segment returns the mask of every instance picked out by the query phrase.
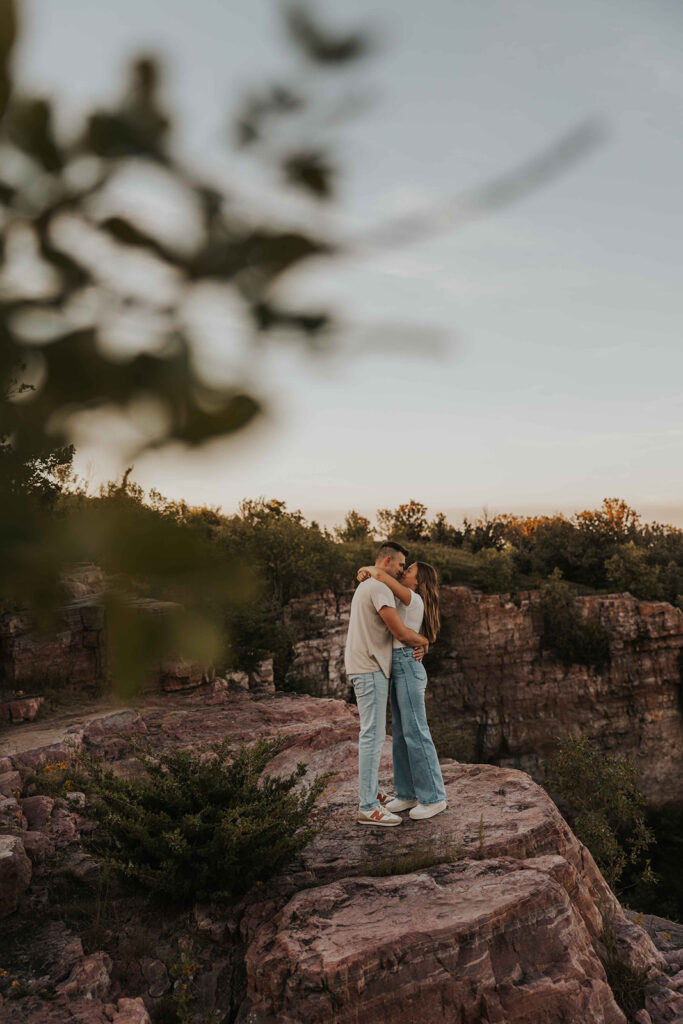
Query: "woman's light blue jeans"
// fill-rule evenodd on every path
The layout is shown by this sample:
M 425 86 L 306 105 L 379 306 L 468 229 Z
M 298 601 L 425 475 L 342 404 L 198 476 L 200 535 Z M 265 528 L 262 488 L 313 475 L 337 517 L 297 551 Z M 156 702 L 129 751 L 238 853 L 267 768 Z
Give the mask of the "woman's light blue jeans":
M 370 811 L 381 806 L 378 800 L 378 774 L 382 748 L 386 735 L 386 713 L 389 685 L 389 680 L 381 671 L 351 675 L 350 679 L 355 692 L 360 721 L 359 748 L 359 802 L 361 811 Z
M 413 657 L 412 647 L 404 647 L 393 650 L 391 687 L 393 766 L 396 797 L 403 800 L 417 800 L 423 804 L 433 804 L 447 799 L 438 758 L 426 718 L 425 697 L 427 674 L 422 664 Z

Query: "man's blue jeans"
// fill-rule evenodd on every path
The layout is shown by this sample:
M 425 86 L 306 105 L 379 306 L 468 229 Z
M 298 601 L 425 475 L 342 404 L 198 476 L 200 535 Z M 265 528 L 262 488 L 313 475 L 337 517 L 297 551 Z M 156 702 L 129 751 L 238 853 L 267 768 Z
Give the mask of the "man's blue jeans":
M 382 748 L 386 735 L 386 712 L 389 684 L 387 677 L 380 671 L 351 675 L 350 680 L 354 688 L 360 721 L 359 750 L 359 802 L 361 811 L 370 811 L 380 806 L 377 796 L 378 792 L 378 774 Z
M 446 796 L 439 762 L 426 718 L 425 697 L 427 674 L 422 664 L 415 659 L 411 648 L 406 647 L 393 650 L 391 686 L 393 768 L 395 792 L 398 799 L 407 800 L 417 799 L 421 804 L 431 804 L 445 800 Z

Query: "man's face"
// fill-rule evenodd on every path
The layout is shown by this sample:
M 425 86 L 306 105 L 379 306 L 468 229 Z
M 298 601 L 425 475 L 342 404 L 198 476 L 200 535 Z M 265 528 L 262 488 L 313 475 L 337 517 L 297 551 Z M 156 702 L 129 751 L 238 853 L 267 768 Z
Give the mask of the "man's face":
M 385 571 L 395 579 L 400 580 L 403 574 L 406 562 L 406 557 L 402 553 L 397 552 L 394 558 L 386 558 Z

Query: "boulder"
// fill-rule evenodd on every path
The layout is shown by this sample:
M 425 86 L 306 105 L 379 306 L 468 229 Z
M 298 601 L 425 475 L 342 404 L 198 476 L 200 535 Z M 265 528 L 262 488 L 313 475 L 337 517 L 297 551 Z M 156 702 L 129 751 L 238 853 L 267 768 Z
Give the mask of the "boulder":
M 6 917 L 17 909 L 22 895 L 29 886 L 32 874 L 31 863 L 27 855 L 22 840 L 16 836 L 8 835 L 0 835 L 0 918 Z
M 19 831 L 27 828 L 27 822 L 22 812 L 21 806 L 15 797 L 0 797 L 0 825 L 10 830 Z
M 83 809 L 86 803 L 86 798 L 84 792 L 72 790 L 66 793 L 66 799 L 74 808 Z
M 679 1024 L 683 1019 L 683 993 L 676 991 L 666 982 L 670 979 L 658 978 L 646 986 L 646 999 L 645 1008 L 654 1024 Z
M 33 749 L 22 751 L 13 755 L 14 764 L 18 770 L 37 771 L 47 764 L 59 764 L 64 763 L 69 764 L 73 762 L 75 755 L 74 747 L 80 745 L 69 740 L 57 742 Z
M 44 696 L 32 696 L 30 697 L 18 697 L 12 700 L 3 702 L 0 706 L 0 720 L 4 720 L 13 724 L 17 724 L 23 722 L 33 721 L 37 716 L 41 706 L 44 702 Z
M 98 951 L 83 958 L 73 969 L 67 980 L 57 987 L 57 994 L 69 997 L 82 996 L 88 999 L 102 999 L 108 992 L 111 984 L 110 973 L 112 966 L 112 962 L 109 956 L 103 951 Z
M 204 667 L 200 664 L 179 658 L 169 659 L 162 660 L 159 670 L 159 680 L 162 689 L 166 691 L 175 691 L 196 688 L 207 680 L 207 674 Z M 212 677 L 214 673 L 209 673 L 208 679 Z
M 8 770 L 0 773 L 0 796 L 9 797 L 16 795 L 21 792 L 22 786 L 21 774 L 15 770 Z
M 274 692 L 274 660 L 272 658 L 262 661 L 253 669 L 248 678 L 249 682 L 249 688 L 255 690 L 264 690 L 268 692 Z
M 171 984 L 166 966 L 161 960 L 149 958 L 144 958 L 140 960 L 140 966 L 142 974 L 148 987 L 148 993 L 151 998 L 159 998 L 167 992 L 170 988 Z
M 117 1011 L 112 1018 L 112 1024 L 151 1024 L 151 1020 L 143 1001 L 140 997 L 134 998 L 127 998 L 123 997 L 117 1000 Z
M 225 672 L 225 678 L 229 690 L 232 691 L 241 689 L 244 690 L 249 690 L 249 676 L 247 672 L 234 669 L 227 669 Z
M 50 819 L 54 808 L 54 799 L 43 795 L 36 795 L 24 798 L 21 802 L 22 811 L 27 820 L 30 829 L 35 830 L 42 828 Z
M 21 840 L 28 856 L 33 864 L 44 862 L 48 855 L 54 851 L 54 846 L 50 839 L 45 833 L 36 831 L 26 831 L 22 833 Z
M 625 1024 L 625 1016 L 617 1006 L 581 915 L 577 913 L 565 888 L 554 878 L 548 858 L 530 859 L 522 865 L 508 857 L 477 862 L 468 859 L 394 877 L 348 879 L 297 893 L 271 922 L 259 926 L 251 939 L 246 955 L 249 1007 L 248 1021 L 291 1020 L 303 1024 L 348 1024 L 362 1019 L 365 1024 L 452 1020 L 529 1024 L 566 1020 L 568 1010 L 585 1024 Z

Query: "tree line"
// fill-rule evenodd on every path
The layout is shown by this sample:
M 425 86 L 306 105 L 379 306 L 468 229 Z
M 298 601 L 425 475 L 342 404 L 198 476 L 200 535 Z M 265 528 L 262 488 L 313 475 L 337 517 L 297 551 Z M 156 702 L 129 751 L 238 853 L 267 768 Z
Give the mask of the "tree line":
M 99 547 L 102 568 L 118 579 L 124 568 L 140 593 L 177 601 L 192 610 L 202 594 L 200 611 L 214 622 L 224 648 L 229 641 L 232 663 L 247 670 L 274 654 L 277 678 L 283 679 L 295 642 L 316 630 L 316 624 L 304 609 L 298 617 L 283 615 L 289 601 L 328 589 L 340 594 L 353 589 L 357 567 L 372 561 L 379 541 L 390 538 L 406 544 L 410 559 L 434 563 L 443 584 L 460 584 L 492 594 L 540 588 L 556 605 L 560 586 L 564 602 L 581 593 L 630 591 L 636 598 L 666 600 L 683 608 L 683 531 L 673 526 L 642 522 L 638 513 L 620 499 L 606 498 L 598 508 L 566 516 L 486 515 L 454 525 L 441 512 L 429 521 L 425 505 L 413 500 L 378 513 L 376 525 L 352 509 L 339 526 L 328 530 L 278 499 L 245 499 L 233 515 L 219 509 L 167 499 L 154 488 L 148 493 L 127 478 L 101 486 L 98 496 L 90 495 L 66 462 L 55 476 L 53 463 L 31 476 L 25 472 L 17 486 L 33 487 L 45 516 L 64 523 L 64 534 L 82 539 L 92 533 L 93 523 L 112 521 L 124 530 L 108 552 Z M 135 557 L 137 536 L 147 547 L 153 541 L 158 554 L 158 571 L 149 570 L 149 549 L 144 574 L 139 572 Z M 231 586 L 220 587 L 221 569 Z M 87 557 L 87 548 L 81 547 L 79 557 Z M 125 550 L 131 549 L 127 567 Z

